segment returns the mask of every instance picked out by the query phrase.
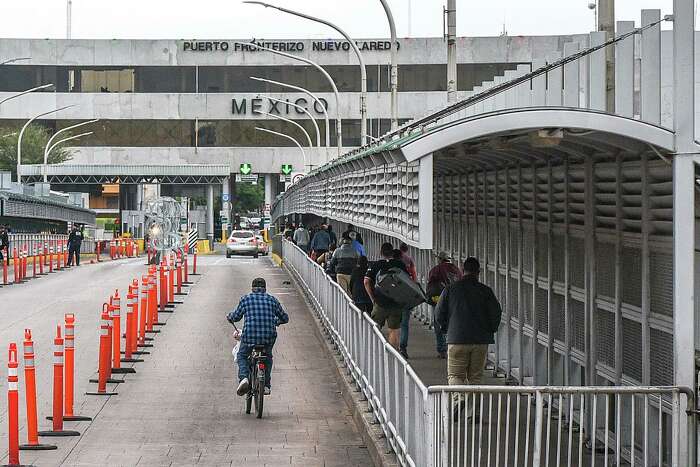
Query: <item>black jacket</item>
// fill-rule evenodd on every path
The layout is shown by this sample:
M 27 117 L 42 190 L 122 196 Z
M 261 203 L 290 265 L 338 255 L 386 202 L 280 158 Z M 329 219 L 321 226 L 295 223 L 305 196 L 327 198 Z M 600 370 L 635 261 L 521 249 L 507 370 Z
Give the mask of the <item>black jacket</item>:
M 0 250 L 7 248 L 9 254 L 9 236 L 7 232 L 3 232 L 0 236 Z
M 68 243 L 68 247 L 74 249 L 78 249 L 81 247 L 82 241 L 83 240 L 82 233 L 78 231 L 72 231 L 69 236 Z
M 449 285 L 443 292 L 435 310 L 438 322 L 447 330 L 447 343 L 452 344 L 494 344 L 494 339 L 493 335 L 498 329 L 500 323 L 502 310 L 491 288 L 481 283 L 475 277 L 466 277 Z

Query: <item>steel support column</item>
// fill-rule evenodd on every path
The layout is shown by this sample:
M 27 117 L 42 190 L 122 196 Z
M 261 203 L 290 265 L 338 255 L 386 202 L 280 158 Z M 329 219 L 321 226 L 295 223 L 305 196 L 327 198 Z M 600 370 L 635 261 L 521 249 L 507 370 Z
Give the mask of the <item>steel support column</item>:
M 214 242 L 214 185 L 208 184 L 206 188 L 207 190 L 207 237 L 209 241 L 210 246 L 213 250 Z

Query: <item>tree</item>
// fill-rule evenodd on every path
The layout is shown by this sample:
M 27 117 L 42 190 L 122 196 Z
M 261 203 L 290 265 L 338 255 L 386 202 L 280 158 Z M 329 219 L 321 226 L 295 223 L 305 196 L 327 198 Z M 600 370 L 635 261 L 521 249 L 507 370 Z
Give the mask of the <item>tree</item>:
M 22 140 L 22 164 L 43 164 L 44 152 L 47 143 L 51 136 L 50 130 L 39 125 L 29 125 L 25 131 Z M 21 128 L 11 127 L 2 127 L 0 130 L 0 171 L 10 171 L 16 178 L 17 154 L 17 141 Z M 48 163 L 53 164 L 65 162 L 72 158 L 72 154 L 71 150 L 64 147 L 55 147 L 49 155 Z
M 264 201 L 264 186 L 258 184 L 236 183 L 236 192 L 234 202 L 234 207 L 237 212 L 243 213 L 251 211 L 258 211 L 263 203 Z

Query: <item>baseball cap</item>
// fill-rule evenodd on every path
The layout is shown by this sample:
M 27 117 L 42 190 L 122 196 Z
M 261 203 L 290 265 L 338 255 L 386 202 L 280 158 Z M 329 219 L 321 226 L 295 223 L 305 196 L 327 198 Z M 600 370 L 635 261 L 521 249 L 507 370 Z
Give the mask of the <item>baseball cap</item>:
M 442 261 L 448 261 L 452 259 L 448 254 L 448 253 L 444 251 L 441 251 L 435 256 Z

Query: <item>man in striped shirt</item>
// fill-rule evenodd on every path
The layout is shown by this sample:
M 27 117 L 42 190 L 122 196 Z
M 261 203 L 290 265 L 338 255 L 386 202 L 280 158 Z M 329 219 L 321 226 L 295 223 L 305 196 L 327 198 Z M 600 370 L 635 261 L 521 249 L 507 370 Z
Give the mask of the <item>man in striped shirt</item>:
M 277 336 L 276 326 L 289 323 L 289 317 L 277 299 L 266 292 L 266 281 L 262 278 L 255 278 L 252 283 L 252 293 L 242 297 L 236 309 L 227 315 L 228 322 L 235 323 L 244 318 L 243 332 L 240 337 L 241 343 L 237 358 L 239 378 L 239 384 L 237 390 L 239 396 L 245 395 L 249 388 L 249 376 L 250 370 L 248 362 L 248 358 L 256 345 L 265 345 L 265 353 L 267 357 L 265 395 L 269 395 L 272 364 L 272 352 Z

